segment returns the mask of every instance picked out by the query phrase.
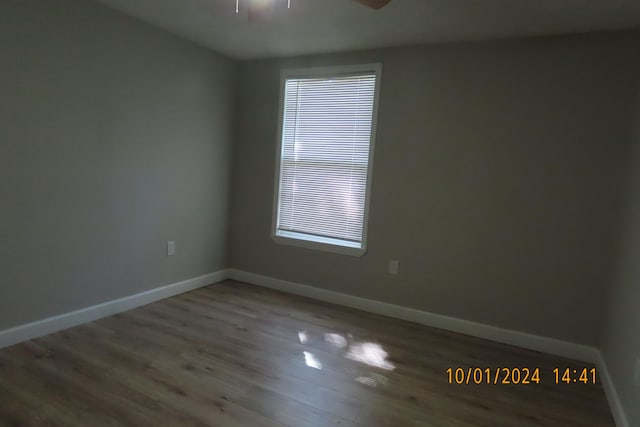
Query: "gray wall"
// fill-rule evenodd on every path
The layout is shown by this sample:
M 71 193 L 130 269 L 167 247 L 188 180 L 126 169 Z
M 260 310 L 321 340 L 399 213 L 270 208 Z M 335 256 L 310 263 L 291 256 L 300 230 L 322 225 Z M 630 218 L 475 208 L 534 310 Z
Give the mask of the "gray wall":
M 629 87 L 635 76 L 630 67 L 638 34 L 614 34 L 508 42 L 398 48 L 338 55 L 244 62 L 240 74 L 239 113 L 233 172 L 230 264 L 234 268 L 493 325 L 586 344 L 596 344 L 603 315 L 602 303 L 613 266 L 616 225 L 621 206 L 633 100 Z M 270 237 L 275 156 L 278 126 L 279 72 L 282 67 L 382 62 L 383 70 L 367 254 L 359 258 L 274 244 Z M 386 274 L 387 261 L 392 258 L 401 260 L 399 276 Z
M 86 1 L 0 0 L 0 53 L 0 204 L 0 329 L 87 306 L 211 272 L 225 267 L 230 158 L 235 80 L 235 64 L 215 54 L 98 5 Z M 177 256 L 166 258 L 166 241 L 177 240 Z
M 640 426 L 640 384 L 635 384 L 636 369 L 640 369 L 640 341 L 640 90 L 640 76 L 637 81 L 636 87 L 630 86 L 628 91 L 637 93 L 638 105 L 635 111 L 635 127 L 631 135 L 632 147 L 629 157 L 629 165 L 630 169 L 624 219 L 619 231 L 619 255 L 609 292 L 606 319 L 603 325 L 602 333 L 601 348 L 623 405 L 629 418 L 630 426 Z M 640 75 L 640 65 L 636 65 L 635 70 L 636 77 Z

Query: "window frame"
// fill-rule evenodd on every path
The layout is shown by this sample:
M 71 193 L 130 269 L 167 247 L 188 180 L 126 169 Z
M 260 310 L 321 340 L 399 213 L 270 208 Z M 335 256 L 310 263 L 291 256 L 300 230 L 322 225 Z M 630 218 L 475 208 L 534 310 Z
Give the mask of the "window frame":
M 281 70 L 280 77 L 278 127 L 278 137 L 276 149 L 276 161 L 275 165 L 271 236 L 276 243 L 303 248 L 324 251 L 353 256 L 362 256 L 367 252 L 368 228 L 370 209 L 373 168 L 377 131 L 379 101 L 382 71 L 382 63 L 366 64 L 300 68 L 285 68 Z M 287 80 L 293 78 L 309 78 L 336 77 L 362 74 L 375 73 L 374 99 L 369 147 L 362 234 L 360 246 L 345 244 L 346 241 L 327 237 L 311 236 L 307 234 L 287 231 L 278 232 L 279 206 L 283 144 L 285 93 Z

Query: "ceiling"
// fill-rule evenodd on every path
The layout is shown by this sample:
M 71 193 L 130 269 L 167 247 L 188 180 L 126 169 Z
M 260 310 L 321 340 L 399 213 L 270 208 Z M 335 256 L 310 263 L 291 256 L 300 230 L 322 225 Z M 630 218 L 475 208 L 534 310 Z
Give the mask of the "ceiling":
M 395 0 L 379 11 L 372 10 L 350 0 L 291 0 L 291 9 L 287 9 L 287 0 L 275 0 L 275 11 L 270 20 L 249 23 L 246 7 L 248 0 L 240 0 L 240 14 L 235 14 L 235 0 L 97 0 L 104 4 L 191 40 L 234 58 L 247 59 L 343 51 L 414 44 L 478 40 L 586 32 L 619 29 L 640 28 L 640 0 Z

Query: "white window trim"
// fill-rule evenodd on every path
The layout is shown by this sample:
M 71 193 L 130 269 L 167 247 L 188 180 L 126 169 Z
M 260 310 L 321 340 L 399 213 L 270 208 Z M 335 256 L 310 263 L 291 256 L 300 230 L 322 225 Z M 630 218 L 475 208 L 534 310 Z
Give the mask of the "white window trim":
M 274 180 L 274 189 L 271 236 L 276 243 L 309 249 L 318 250 L 353 256 L 362 256 L 367 252 L 368 229 L 373 167 L 377 129 L 379 96 L 382 72 L 382 65 L 378 63 L 367 64 L 323 67 L 281 69 L 280 83 L 278 129 L 278 139 L 276 153 L 276 166 Z M 371 135 L 368 163 L 362 238 L 361 245 L 350 246 L 341 240 L 300 233 L 277 230 L 282 148 L 284 101 L 284 96 L 286 80 L 290 78 L 316 77 L 332 77 L 367 72 L 374 72 L 376 76 Z

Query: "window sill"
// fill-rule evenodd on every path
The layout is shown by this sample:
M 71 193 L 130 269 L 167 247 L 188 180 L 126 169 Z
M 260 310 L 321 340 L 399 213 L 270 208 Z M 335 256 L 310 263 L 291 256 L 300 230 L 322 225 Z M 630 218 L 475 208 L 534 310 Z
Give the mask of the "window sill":
M 366 249 L 354 242 L 342 241 L 338 239 L 325 238 L 317 236 L 313 236 L 305 234 L 292 232 L 278 231 L 272 237 L 275 242 L 281 244 L 315 250 L 318 250 L 359 257 L 365 254 Z

